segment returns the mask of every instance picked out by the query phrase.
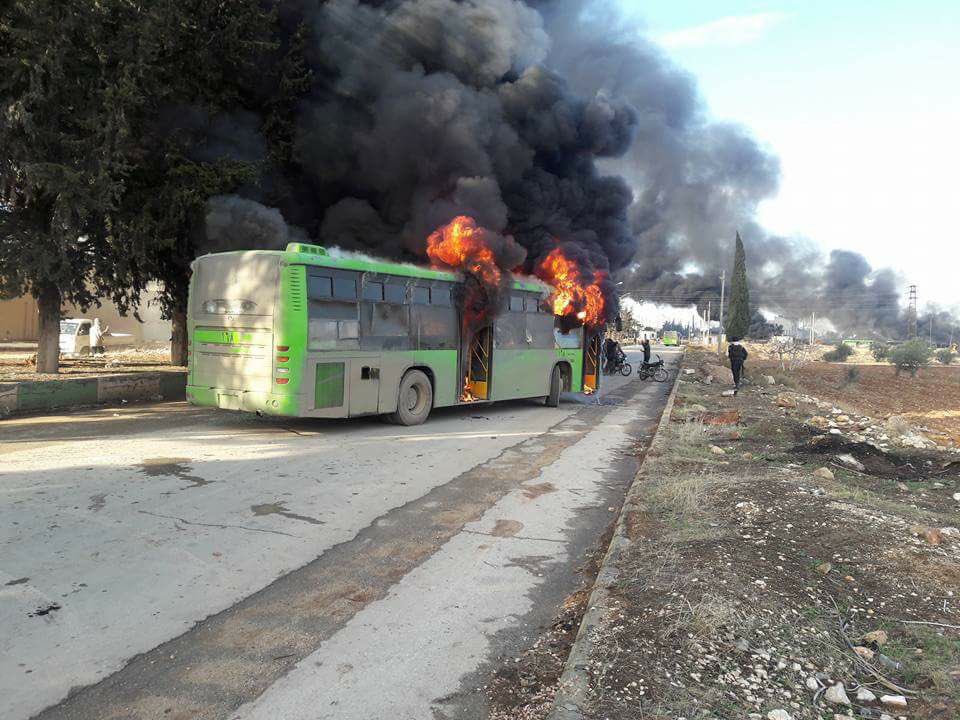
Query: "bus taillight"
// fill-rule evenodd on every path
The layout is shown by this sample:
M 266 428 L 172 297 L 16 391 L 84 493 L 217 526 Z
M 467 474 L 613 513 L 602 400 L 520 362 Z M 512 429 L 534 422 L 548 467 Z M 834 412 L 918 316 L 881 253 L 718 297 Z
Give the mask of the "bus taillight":
M 289 378 L 276 378 L 276 384 L 281 385 L 285 385 L 289 383 Z
M 290 350 L 289 346 L 277 346 L 277 350 L 281 352 L 285 352 Z
M 289 361 L 289 356 L 277 356 L 277 362 L 281 363 L 285 363 Z

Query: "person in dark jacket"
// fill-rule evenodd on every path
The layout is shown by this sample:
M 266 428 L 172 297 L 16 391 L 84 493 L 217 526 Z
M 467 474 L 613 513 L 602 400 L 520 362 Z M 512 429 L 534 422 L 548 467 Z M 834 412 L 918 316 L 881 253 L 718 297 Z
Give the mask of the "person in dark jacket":
M 732 337 L 728 347 L 728 355 L 734 380 L 735 388 L 735 394 L 739 388 L 744 363 L 748 356 L 746 349 L 739 343 L 740 337 Z
M 651 356 L 651 350 L 649 338 L 645 338 L 642 342 L 643 360 L 643 364 L 645 365 L 649 364 Z
M 607 338 L 605 342 L 606 368 L 608 373 L 612 373 L 626 358 L 625 354 L 620 347 L 619 343 L 612 338 Z

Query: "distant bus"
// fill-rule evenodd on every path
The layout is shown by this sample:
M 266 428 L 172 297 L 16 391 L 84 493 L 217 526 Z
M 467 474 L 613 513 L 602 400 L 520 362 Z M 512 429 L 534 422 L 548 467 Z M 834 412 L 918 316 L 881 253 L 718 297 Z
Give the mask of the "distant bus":
M 195 405 L 281 416 L 336 418 L 378 414 L 404 425 L 424 423 L 433 408 L 477 402 L 543 397 L 549 406 L 558 406 L 560 391 L 589 392 L 597 389 L 600 337 L 579 327 L 561 333 L 545 300 L 550 287 L 534 279 L 514 277 L 506 309 L 487 326 L 466 334 L 456 300 L 462 280 L 459 274 L 347 255 L 331 255 L 321 246 L 293 242 L 283 251 L 228 252 L 203 256 L 194 261 L 188 304 L 189 353 L 187 399 Z
M 679 333 L 676 331 L 664 331 L 662 335 L 662 339 L 661 341 L 664 346 L 678 346 L 680 343 Z

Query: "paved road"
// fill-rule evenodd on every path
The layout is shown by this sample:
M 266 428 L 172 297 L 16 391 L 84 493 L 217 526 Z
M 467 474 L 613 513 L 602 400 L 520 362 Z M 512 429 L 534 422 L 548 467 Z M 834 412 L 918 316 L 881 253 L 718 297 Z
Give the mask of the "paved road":
M 608 381 L 600 404 L 565 401 L 558 410 L 526 401 L 437 411 L 424 427 L 400 428 L 369 419 L 341 422 L 267 420 L 167 403 L 4 421 L 0 430 L 0 718 L 29 718 L 264 718 L 485 718 L 482 685 L 500 659 L 527 646 L 576 582 L 575 567 L 610 522 L 636 467 L 629 448 L 655 424 L 669 387 L 633 378 Z

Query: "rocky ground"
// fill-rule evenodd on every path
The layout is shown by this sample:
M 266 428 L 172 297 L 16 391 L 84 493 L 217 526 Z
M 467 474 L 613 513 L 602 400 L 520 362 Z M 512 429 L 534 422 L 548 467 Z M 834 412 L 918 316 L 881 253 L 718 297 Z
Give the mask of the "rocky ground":
M 736 396 L 729 395 L 722 368 L 710 369 L 707 354 L 688 352 L 672 420 L 653 444 L 640 478 L 640 502 L 625 511 L 631 544 L 619 564 L 613 605 L 592 637 L 594 649 L 589 666 L 593 717 L 611 720 L 721 718 L 739 719 L 952 718 L 960 714 L 960 457 L 907 421 L 873 418 L 758 376 Z M 544 718 L 548 712 L 558 667 L 584 599 L 575 598 L 538 645 L 516 661 L 511 694 L 499 695 L 496 718 Z
M 898 376 L 894 367 L 886 363 L 877 363 L 861 348 L 847 363 L 828 363 L 811 360 L 824 347 L 815 345 L 810 361 L 793 371 L 783 372 L 768 346 L 755 343 L 747 345 L 752 355 L 747 364 L 750 376 L 774 375 L 779 383 L 786 383 L 788 387 L 839 408 L 852 417 L 868 416 L 873 424 L 905 421 L 938 444 L 956 447 L 960 445 L 960 364 L 946 366 L 936 363 L 920 369 L 915 378 L 904 372 Z

